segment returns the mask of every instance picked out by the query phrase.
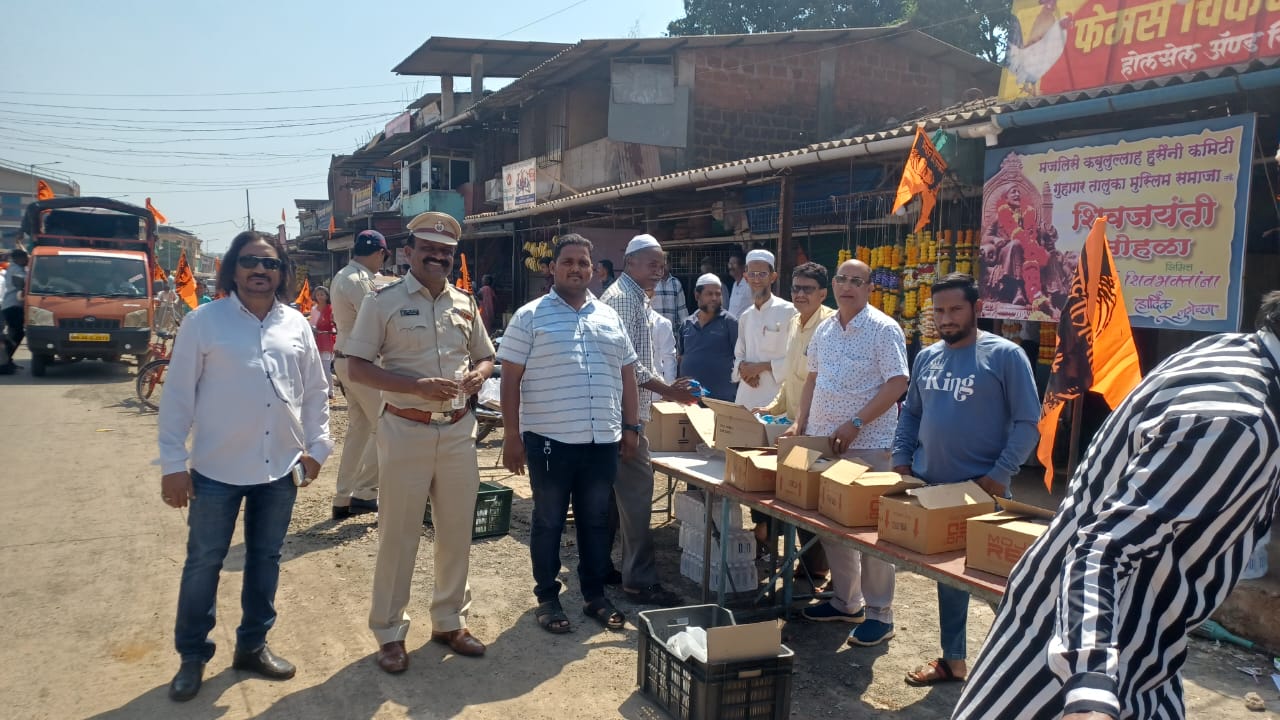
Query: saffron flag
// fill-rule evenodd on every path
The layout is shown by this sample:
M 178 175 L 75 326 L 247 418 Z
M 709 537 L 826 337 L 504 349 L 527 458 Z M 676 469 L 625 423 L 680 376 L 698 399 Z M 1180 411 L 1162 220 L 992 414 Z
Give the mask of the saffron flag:
M 1052 457 L 1059 417 L 1066 401 L 1081 399 L 1088 390 L 1101 394 L 1113 410 L 1142 379 L 1141 371 L 1119 279 L 1106 235 L 1106 216 L 1095 220 L 1080 256 L 1070 292 L 1061 313 L 1057 334 L 1057 346 L 1052 364 L 1052 373 L 1044 399 L 1037 456 L 1046 469 L 1045 484 L 1051 491 L 1054 471 Z
M 329 222 L 328 232 L 331 237 L 336 231 L 336 224 L 335 219 L 332 215 Z
M 282 207 L 281 216 L 281 220 L 282 224 L 287 223 L 285 210 Z
M 313 305 L 309 283 L 309 278 L 304 277 L 303 282 L 297 297 L 294 302 L 300 312 L 307 316 L 312 312 Z
M 151 277 L 153 281 L 159 281 L 163 283 L 167 282 L 167 276 L 164 269 L 156 257 L 152 256 L 152 268 Z
M 149 196 L 145 201 L 145 207 L 152 215 L 155 220 L 158 224 L 165 224 L 168 222 L 166 217 L 156 208 L 153 205 Z
M 221 263 L 221 258 L 215 258 L 215 278 L 220 277 Z M 215 289 L 214 300 L 219 299 L 225 296 L 220 284 Z
M 180 256 L 175 274 L 175 286 L 176 292 L 189 309 L 195 309 L 198 305 L 198 296 L 195 278 L 187 260 L 184 249 Z
M 467 265 L 465 253 L 460 253 L 460 274 L 458 279 L 455 284 L 456 287 L 469 293 L 472 292 L 471 282 Z
M 42 179 L 38 179 L 36 197 L 37 201 L 53 199 L 55 195 L 51 187 Z
M 917 194 L 921 196 L 922 206 L 919 220 L 915 228 L 917 232 L 923 230 L 927 225 L 936 202 L 940 185 L 948 167 L 924 129 L 922 124 L 917 129 L 915 139 L 911 148 L 896 195 L 893 211 L 895 214 Z

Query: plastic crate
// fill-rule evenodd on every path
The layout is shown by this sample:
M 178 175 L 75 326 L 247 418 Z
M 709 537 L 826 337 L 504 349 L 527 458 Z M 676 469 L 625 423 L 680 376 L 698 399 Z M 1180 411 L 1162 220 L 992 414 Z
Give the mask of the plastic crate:
M 753 562 L 756 556 L 756 540 L 753 532 L 749 530 L 734 530 L 729 533 L 728 552 L 728 561 L 730 565 Z M 702 528 L 682 523 L 679 533 L 679 546 L 687 553 L 691 553 L 700 557 L 703 552 L 705 533 Z M 720 540 L 713 538 L 711 544 L 712 557 L 718 562 L 720 555 Z
M 472 539 L 505 535 L 509 532 L 513 491 L 509 488 L 489 482 L 481 482 L 477 495 Z M 432 525 L 430 501 L 428 501 L 424 515 L 424 524 Z
M 738 593 L 757 591 L 759 584 L 759 573 L 753 561 L 742 563 L 729 563 L 728 568 L 728 585 L 725 592 Z M 702 581 L 702 574 L 704 562 L 699 553 L 685 551 L 681 557 L 680 569 L 683 576 L 700 585 Z M 719 591 L 720 587 L 719 557 L 714 555 L 709 576 L 710 591 Z
M 705 503 L 703 498 L 688 492 L 675 494 L 674 503 L 674 515 L 682 524 L 701 529 L 705 526 Z M 721 503 L 731 503 L 730 514 L 730 528 L 741 528 L 743 524 L 743 517 L 742 506 L 733 500 L 719 499 L 713 510 L 713 524 L 718 526 L 721 520 Z
M 732 612 L 715 605 L 701 605 L 678 608 L 644 611 L 639 614 L 642 621 L 638 658 L 638 681 L 641 691 L 677 720 L 783 720 L 789 717 L 794 653 L 783 645 L 777 657 L 724 663 L 702 663 L 692 658 L 682 661 L 666 647 L 666 640 L 690 626 L 709 628 L 736 625 Z

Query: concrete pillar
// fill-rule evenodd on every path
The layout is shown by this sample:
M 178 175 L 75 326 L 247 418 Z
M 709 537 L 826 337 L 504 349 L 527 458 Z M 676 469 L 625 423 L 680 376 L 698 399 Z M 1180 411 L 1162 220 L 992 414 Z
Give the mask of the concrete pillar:
M 446 120 L 454 117 L 456 111 L 452 76 L 440 76 L 441 112 L 442 119 Z
M 483 84 L 484 76 L 483 55 L 479 54 L 473 54 L 471 58 L 471 104 L 475 104 L 481 100 L 483 96 Z

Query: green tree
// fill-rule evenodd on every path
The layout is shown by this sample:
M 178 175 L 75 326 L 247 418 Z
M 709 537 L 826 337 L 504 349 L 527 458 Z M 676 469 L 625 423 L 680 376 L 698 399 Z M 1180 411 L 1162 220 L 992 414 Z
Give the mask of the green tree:
M 859 2 L 834 2 L 817 0 L 685 0 L 685 16 L 668 24 L 668 35 L 733 34 L 850 27 L 876 27 L 904 23 L 983 58 L 997 62 L 1002 59 L 1010 10 L 1009 0 L 863 0 Z

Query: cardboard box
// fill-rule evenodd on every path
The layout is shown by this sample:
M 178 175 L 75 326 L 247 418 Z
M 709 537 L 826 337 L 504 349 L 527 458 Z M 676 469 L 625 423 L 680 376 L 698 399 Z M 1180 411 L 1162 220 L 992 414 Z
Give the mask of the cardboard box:
M 724 482 L 747 492 L 773 492 L 775 488 L 778 463 L 778 451 L 773 448 L 748 448 L 730 447 L 725 450 L 725 469 Z
M 968 518 L 993 512 L 994 500 L 975 483 L 969 482 L 923 486 L 885 495 L 881 498 L 878 530 L 880 539 L 923 554 L 932 554 L 965 549 Z
M 980 515 L 967 519 L 966 567 L 1008 578 L 1013 568 L 1033 542 L 1045 532 L 1055 512 L 1050 510 L 1010 500 L 1001 499 L 1000 504 L 1004 507 L 1002 511 Z
M 686 411 L 686 406 L 673 402 L 655 402 L 651 409 L 651 419 L 645 423 L 645 435 L 649 442 L 650 452 L 693 452 L 697 444 L 697 437 Z
M 779 443 L 778 455 L 780 459 L 775 492 L 778 499 L 806 510 L 817 510 L 819 502 L 821 475 L 838 461 L 830 455 L 828 438 L 803 436 L 782 438 Z
M 924 485 L 923 481 L 893 472 L 871 472 L 867 466 L 847 460 L 839 460 L 821 475 L 818 513 L 839 524 L 848 527 L 876 526 L 879 521 L 880 504 L 881 496 Z
M 787 650 L 781 643 L 782 620 L 769 620 L 763 622 L 741 625 L 707 628 L 707 663 L 720 663 L 776 657 Z
M 744 406 L 704 397 L 703 401 L 715 415 L 714 442 L 708 444 L 720 450 L 732 447 L 768 447 L 774 445 L 781 434 L 792 426 L 788 425 L 764 424 Z

